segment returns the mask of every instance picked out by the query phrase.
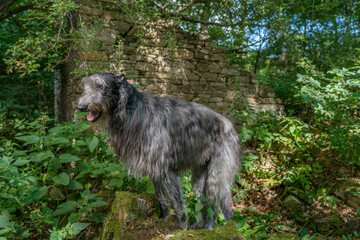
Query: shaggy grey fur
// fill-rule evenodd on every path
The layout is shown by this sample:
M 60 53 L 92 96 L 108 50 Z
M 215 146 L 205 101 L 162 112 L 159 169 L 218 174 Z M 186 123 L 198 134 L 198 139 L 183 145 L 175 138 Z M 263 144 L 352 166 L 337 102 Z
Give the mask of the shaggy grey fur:
M 187 215 L 183 212 L 184 207 L 179 175 L 186 170 L 192 170 L 192 183 L 194 192 L 198 197 L 203 196 L 212 201 L 217 208 L 221 207 L 226 220 L 234 219 L 231 207 L 231 193 L 232 183 L 241 166 L 242 151 L 239 137 L 231 122 L 223 116 L 204 106 L 196 103 L 152 96 L 148 94 L 139 92 L 127 82 L 124 74 L 99 73 L 83 78 L 84 92 L 79 101 L 78 109 L 82 111 L 89 111 L 88 121 L 94 122 L 98 120 L 110 136 L 111 142 L 120 159 L 124 161 L 131 173 L 140 176 L 148 175 L 154 183 L 161 210 L 161 218 L 169 218 L 170 201 L 175 211 L 180 225 L 183 229 L 187 229 Z M 213 218 L 207 215 L 204 208 L 201 220 L 189 228 L 213 229 L 218 210 L 214 212 Z M 210 203 L 204 203 L 207 207 Z

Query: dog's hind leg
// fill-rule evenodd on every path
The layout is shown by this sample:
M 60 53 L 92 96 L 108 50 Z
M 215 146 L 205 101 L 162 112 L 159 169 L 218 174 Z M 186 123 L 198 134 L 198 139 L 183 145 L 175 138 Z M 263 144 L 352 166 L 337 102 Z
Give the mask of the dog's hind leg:
M 170 172 L 165 173 L 163 177 L 163 182 L 164 186 L 173 205 L 174 210 L 176 214 L 179 224 L 182 229 L 187 229 L 187 214 L 183 211 L 184 209 L 183 199 L 182 191 L 180 183 L 180 179 L 178 175 L 173 171 L 168 171 Z
M 232 186 L 232 182 L 236 174 L 239 169 L 238 156 L 237 152 L 229 144 L 225 144 L 219 148 L 217 154 L 214 154 L 209 164 L 206 178 L 205 189 L 205 197 L 213 201 L 214 201 L 216 208 L 221 207 L 226 221 L 233 220 L 233 213 L 231 207 L 231 199 L 232 197 L 231 192 Z M 215 218 L 211 219 L 207 219 L 204 229 L 212 229 L 215 223 Z M 214 217 L 217 216 L 218 210 L 214 211 Z
M 170 205 L 169 198 L 168 200 L 166 189 L 165 190 L 164 185 L 163 181 L 159 180 L 154 180 L 153 182 L 155 187 L 156 195 L 159 202 L 160 208 L 160 218 L 164 219 L 168 219 L 169 217 L 169 213 Z

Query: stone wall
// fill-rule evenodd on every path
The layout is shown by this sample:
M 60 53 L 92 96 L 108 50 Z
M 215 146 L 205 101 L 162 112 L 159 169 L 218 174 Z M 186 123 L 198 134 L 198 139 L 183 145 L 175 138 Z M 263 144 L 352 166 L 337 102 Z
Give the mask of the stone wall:
M 226 116 L 231 117 L 231 110 L 235 100 L 239 95 L 239 90 L 250 106 L 256 112 L 267 110 L 282 111 L 281 101 L 275 98 L 275 94 L 271 88 L 263 86 L 258 87 L 258 79 L 250 73 L 230 65 L 223 50 L 217 47 L 216 43 L 210 41 L 206 35 L 191 35 L 178 28 L 172 27 L 167 29 L 159 27 L 155 30 L 149 30 L 144 36 L 139 45 L 136 30 L 131 23 L 121 18 L 118 12 L 112 10 L 99 10 L 103 2 L 98 1 L 91 4 L 87 2 L 80 8 L 80 18 L 86 22 L 97 16 L 101 21 L 102 27 L 96 34 L 102 46 L 97 49 L 81 54 L 79 68 L 87 71 L 100 66 L 115 72 L 123 72 L 127 75 L 130 82 L 140 86 L 140 90 L 159 96 L 167 96 L 203 104 Z M 172 41 L 167 40 L 166 31 L 171 31 Z M 119 43 L 123 43 L 123 51 L 119 53 L 117 47 Z M 77 93 L 81 94 L 81 88 L 77 88 Z

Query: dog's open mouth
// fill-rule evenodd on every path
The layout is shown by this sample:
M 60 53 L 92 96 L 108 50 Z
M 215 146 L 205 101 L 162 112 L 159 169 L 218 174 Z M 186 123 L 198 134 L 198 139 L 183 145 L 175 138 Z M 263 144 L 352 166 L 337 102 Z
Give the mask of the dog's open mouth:
M 90 122 L 96 122 L 101 116 L 102 112 L 91 111 L 87 116 L 87 120 Z

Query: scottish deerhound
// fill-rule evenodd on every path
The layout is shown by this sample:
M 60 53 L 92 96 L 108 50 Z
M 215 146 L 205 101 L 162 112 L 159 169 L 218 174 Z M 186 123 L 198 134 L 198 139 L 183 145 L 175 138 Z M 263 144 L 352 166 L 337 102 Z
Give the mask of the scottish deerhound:
M 99 121 L 110 136 L 111 142 L 117 154 L 125 163 L 131 173 L 140 176 L 148 175 L 154 184 L 162 218 L 168 218 L 171 201 L 181 228 L 187 229 L 187 215 L 183 212 L 184 206 L 179 174 L 189 169 L 192 169 L 192 184 L 195 195 L 199 197 L 203 196 L 211 201 L 216 207 L 213 216 L 207 214 L 203 207 L 201 220 L 192 225 L 191 229 L 198 228 L 213 229 L 219 206 L 227 221 L 233 219 L 233 213 L 231 207 L 231 193 L 232 183 L 241 166 L 241 146 L 239 137 L 231 122 L 223 116 L 200 104 L 160 97 L 155 97 L 145 93 L 141 93 L 128 83 L 124 74 L 98 73 L 82 79 L 85 91 L 79 101 L 78 110 L 89 112 L 86 119 L 91 122 Z M 208 201 L 203 203 L 208 206 Z

